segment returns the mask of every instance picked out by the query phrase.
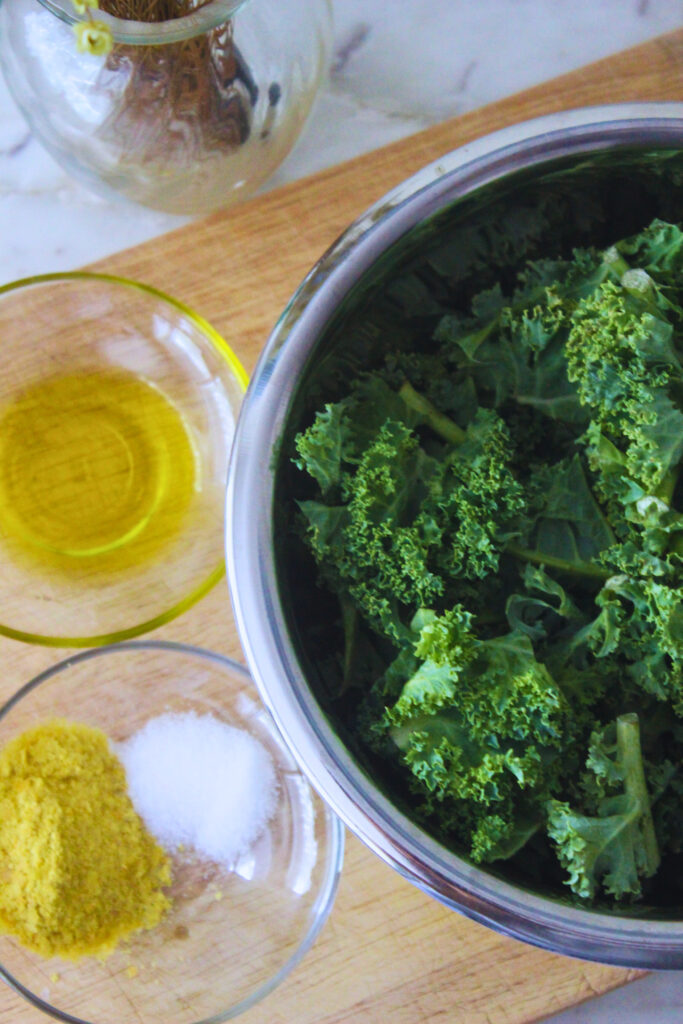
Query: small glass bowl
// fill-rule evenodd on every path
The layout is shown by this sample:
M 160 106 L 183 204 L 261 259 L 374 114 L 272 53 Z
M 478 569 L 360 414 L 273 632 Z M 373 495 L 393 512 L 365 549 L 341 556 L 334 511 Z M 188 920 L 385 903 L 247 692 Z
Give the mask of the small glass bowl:
M 104 960 L 88 956 L 75 961 L 48 959 L 27 951 L 11 936 L 0 936 L 0 977 L 38 1008 L 59 1019 L 80 1024 L 218 1024 L 250 1008 L 282 981 L 312 945 L 332 907 L 343 858 L 344 830 L 301 773 L 258 697 L 246 669 L 230 659 L 206 650 L 170 642 L 140 641 L 84 651 L 48 669 L 26 684 L 0 710 L 0 747 L 28 728 L 59 717 L 103 730 L 114 744 L 124 741 L 151 719 L 165 712 L 207 713 L 254 736 L 270 754 L 278 777 L 278 804 L 265 832 L 232 871 L 171 851 L 172 871 L 171 908 L 156 929 L 135 933 Z
M 0 632 L 16 639 L 56 646 L 94 646 L 135 636 L 169 621 L 204 595 L 223 574 L 224 493 L 230 447 L 248 377 L 234 353 L 210 325 L 185 305 L 144 284 L 106 275 L 78 272 L 31 277 L 0 288 L 0 564 Z

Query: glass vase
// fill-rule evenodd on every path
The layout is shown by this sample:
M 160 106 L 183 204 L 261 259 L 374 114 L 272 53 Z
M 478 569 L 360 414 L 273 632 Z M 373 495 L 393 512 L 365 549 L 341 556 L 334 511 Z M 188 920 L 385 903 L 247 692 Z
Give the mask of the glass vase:
M 252 193 L 280 164 L 301 132 L 327 68 L 331 44 L 331 0 L 210 0 L 182 16 L 163 21 L 135 21 L 112 16 L 103 9 L 79 16 L 70 0 L 0 0 L 0 62 L 10 90 L 35 135 L 67 171 L 103 195 L 117 194 L 150 207 L 172 213 L 201 214 L 229 204 Z M 110 28 L 114 47 L 104 56 L 78 52 L 73 28 L 78 20 L 94 16 Z

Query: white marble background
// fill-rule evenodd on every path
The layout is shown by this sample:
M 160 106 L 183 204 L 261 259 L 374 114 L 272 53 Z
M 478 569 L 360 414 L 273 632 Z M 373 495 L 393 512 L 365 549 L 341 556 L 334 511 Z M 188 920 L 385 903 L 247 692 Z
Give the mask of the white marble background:
M 335 52 L 330 78 L 319 99 L 304 136 L 267 187 L 289 181 L 543 81 L 581 65 L 683 25 L 683 0 L 335 0 Z M 103 201 L 68 178 L 34 140 L 0 80 L 0 284 L 31 273 L 71 269 L 171 229 L 182 220 L 137 207 Z M 683 972 L 652 976 L 552 1019 L 557 1024 L 679 1024 L 683 1019 Z

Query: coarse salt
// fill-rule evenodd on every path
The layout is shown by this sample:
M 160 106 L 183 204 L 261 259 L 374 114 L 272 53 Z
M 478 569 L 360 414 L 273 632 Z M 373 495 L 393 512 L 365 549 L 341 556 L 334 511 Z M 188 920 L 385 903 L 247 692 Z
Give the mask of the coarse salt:
M 187 713 L 164 713 L 148 721 L 142 729 L 118 747 L 118 752 L 126 771 L 130 797 L 150 832 L 169 850 L 190 846 L 201 856 L 229 868 L 256 840 L 264 830 L 275 809 L 278 790 L 276 771 L 270 753 L 250 733 L 227 724 L 209 714 Z

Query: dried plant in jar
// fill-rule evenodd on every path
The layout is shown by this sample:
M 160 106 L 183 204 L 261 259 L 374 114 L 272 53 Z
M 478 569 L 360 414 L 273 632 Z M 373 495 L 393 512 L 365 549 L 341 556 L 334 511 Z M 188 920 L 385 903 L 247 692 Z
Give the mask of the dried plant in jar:
M 299 0 L 292 5 L 276 0 L 42 0 L 12 0 L 12 15 L 0 0 L 0 64 L 36 136 L 44 142 L 66 170 L 109 199 L 115 195 L 171 214 L 197 215 L 226 207 L 251 195 L 283 161 L 302 131 L 328 66 L 332 39 L 331 0 Z
M 126 157 L 141 165 L 167 160 L 190 163 L 203 155 L 232 152 L 248 140 L 251 129 L 251 112 L 257 98 L 258 90 L 233 40 L 233 23 L 229 20 L 200 35 L 162 45 L 131 45 L 115 42 L 105 59 L 102 77 L 112 76 L 112 85 L 124 75 L 125 81 L 117 106 L 101 129 L 99 137 L 116 139 Z M 99 9 L 119 19 L 143 22 L 161 22 L 183 17 L 206 5 L 188 0 L 101 0 Z

